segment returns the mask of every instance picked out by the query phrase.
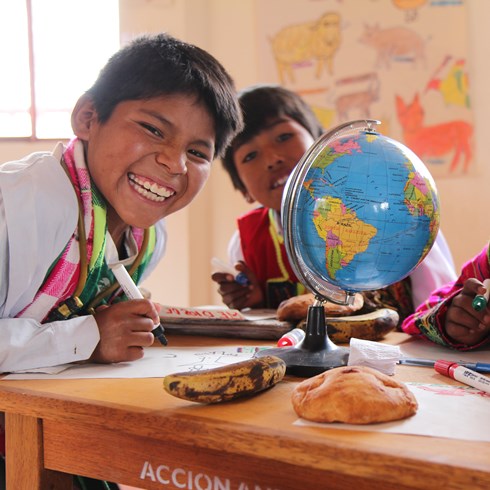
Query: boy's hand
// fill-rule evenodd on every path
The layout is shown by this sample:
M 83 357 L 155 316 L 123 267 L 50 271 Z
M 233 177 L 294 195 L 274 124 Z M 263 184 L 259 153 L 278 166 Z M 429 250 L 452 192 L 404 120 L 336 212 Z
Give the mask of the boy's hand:
M 490 311 L 488 306 L 481 311 L 477 311 L 471 306 L 476 294 L 485 294 L 486 289 L 481 282 L 473 278 L 469 278 L 464 284 L 462 291 L 454 297 L 451 304 L 448 309 L 446 316 L 445 328 L 447 335 L 456 341 L 470 346 L 477 344 L 490 335 Z
M 258 281 L 255 275 L 242 260 L 234 264 L 237 271 L 242 272 L 246 275 L 249 281 L 249 285 L 243 286 L 235 281 L 233 275 L 228 273 L 218 272 L 213 273 L 211 277 L 213 281 L 217 282 L 219 286 L 218 292 L 221 296 L 224 303 L 230 308 L 236 309 L 240 310 L 247 307 L 262 307 L 264 303 L 263 294 Z
M 93 362 L 110 363 L 136 360 L 143 357 L 143 348 L 153 345 L 154 337 L 151 332 L 159 322 L 159 316 L 156 308 L 151 301 L 144 299 L 127 301 L 104 307 L 98 308 L 94 316 L 100 332 L 100 340 L 89 360 Z

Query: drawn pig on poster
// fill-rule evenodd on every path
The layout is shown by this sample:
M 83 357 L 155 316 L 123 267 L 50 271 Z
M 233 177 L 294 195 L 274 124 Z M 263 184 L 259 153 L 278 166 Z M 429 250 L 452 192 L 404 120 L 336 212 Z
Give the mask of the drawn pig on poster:
M 425 43 L 415 30 L 404 27 L 381 28 L 377 25 L 373 26 L 365 25 L 364 30 L 359 40 L 364 45 L 370 46 L 375 49 L 377 54 L 376 67 L 380 68 L 383 67 L 390 68 L 393 59 L 407 58 L 411 60 L 416 64 L 420 62 L 424 65 L 426 61 L 425 50 Z

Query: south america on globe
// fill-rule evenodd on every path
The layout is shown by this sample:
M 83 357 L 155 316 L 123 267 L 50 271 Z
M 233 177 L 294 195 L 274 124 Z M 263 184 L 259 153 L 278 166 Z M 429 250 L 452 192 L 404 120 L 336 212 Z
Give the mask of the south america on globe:
M 348 292 L 379 289 L 401 280 L 413 271 L 431 249 L 439 229 L 440 215 L 436 186 L 426 166 L 410 149 L 368 127 L 359 128 L 353 125 L 323 143 L 319 142 L 291 174 L 283 200 L 284 231 L 290 235 L 288 252 L 298 260 L 292 260 L 295 268 L 300 270 L 300 277 L 314 277 L 316 283 L 332 285 Z

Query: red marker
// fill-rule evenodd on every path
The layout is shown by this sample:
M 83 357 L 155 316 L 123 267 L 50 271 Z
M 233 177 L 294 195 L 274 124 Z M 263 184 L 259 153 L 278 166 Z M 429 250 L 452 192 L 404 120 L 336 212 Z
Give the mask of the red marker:
M 278 347 L 285 347 L 294 346 L 301 342 L 305 337 L 305 331 L 299 328 L 296 328 L 284 334 L 278 341 L 277 344 Z
M 461 366 L 455 362 L 442 360 L 436 360 L 434 367 L 437 372 L 441 374 L 490 394 L 490 378 L 465 367 Z

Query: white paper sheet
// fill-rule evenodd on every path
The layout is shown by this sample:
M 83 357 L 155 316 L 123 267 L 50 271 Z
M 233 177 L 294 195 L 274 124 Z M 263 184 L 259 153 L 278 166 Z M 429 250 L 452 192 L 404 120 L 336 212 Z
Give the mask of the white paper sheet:
M 302 419 L 297 420 L 293 425 L 308 426 L 315 426 L 333 429 L 364 431 L 375 431 L 391 433 L 407 434 L 479 441 L 490 441 L 490 425 L 487 421 L 490 410 L 490 395 L 472 388 L 447 385 L 406 383 L 410 390 L 414 393 L 419 405 L 417 413 L 413 416 L 403 420 L 385 423 L 364 425 L 345 424 L 339 423 L 331 424 L 310 422 Z
M 168 374 L 185 371 L 196 371 L 216 367 L 251 358 L 260 347 L 225 346 L 227 347 L 178 347 L 174 348 L 162 347 L 154 347 L 146 349 L 144 357 L 140 360 L 107 365 L 103 364 L 77 364 L 63 365 L 64 369 L 60 372 L 52 372 L 51 368 L 46 368 L 47 373 L 38 371 L 30 373 L 13 373 L 6 376 L 1 380 L 50 379 L 110 378 L 137 378 L 162 377 Z
M 197 348 L 193 347 L 180 348 L 164 347 L 154 347 L 145 349 L 145 357 L 137 361 L 109 365 L 97 364 L 68 364 L 52 367 L 40 368 L 27 372 L 9 374 L 1 379 L 66 379 L 89 378 L 134 378 L 159 377 L 180 370 L 179 365 L 192 365 L 205 352 L 223 353 L 219 362 L 225 363 L 226 357 L 231 362 L 253 356 L 256 349 L 263 349 L 275 346 L 271 344 L 269 347 L 244 347 L 238 346 Z M 467 352 L 460 352 L 437 345 L 425 339 L 419 339 L 412 337 L 402 342 L 399 346 L 403 357 L 452 360 L 457 361 L 478 362 L 490 362 L 490 348 Z M 210 364 L 206 367 L 216 367 L 220 364 Z

